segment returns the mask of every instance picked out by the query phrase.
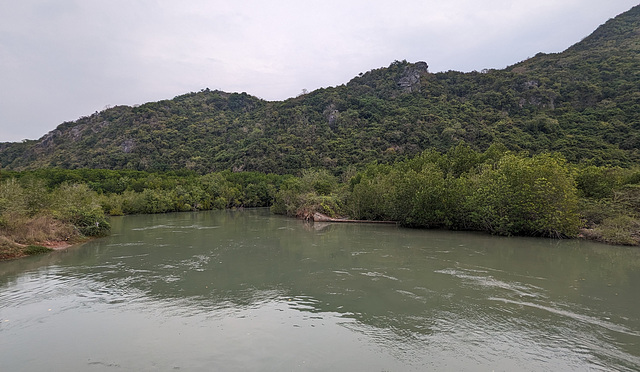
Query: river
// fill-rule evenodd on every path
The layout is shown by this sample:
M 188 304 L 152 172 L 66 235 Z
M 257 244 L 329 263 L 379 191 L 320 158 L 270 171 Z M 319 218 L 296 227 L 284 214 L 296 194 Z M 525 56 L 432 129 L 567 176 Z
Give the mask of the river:
M 270 214 L 266 209 L 113 217 L 111 235 L 60 252 L 0 263 L 0 371 L 525 371 L 640 371 L 640 249 L 609 246 L 584 241 L 497 237 L 473 233 L 405 229 L 390 225 L 309 223 Z

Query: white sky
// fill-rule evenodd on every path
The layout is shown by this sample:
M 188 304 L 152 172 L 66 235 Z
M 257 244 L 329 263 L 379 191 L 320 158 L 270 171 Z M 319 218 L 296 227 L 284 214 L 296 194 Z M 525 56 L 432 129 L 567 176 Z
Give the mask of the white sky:
M 395 60 L 426 61 L 432 72 L 451 70 L 467 71 L 506 67 L 541 52 L 560 52 L 587 36 L 601 24 L 636 5 L 638 0 L 400 0 L 392 1 L 362 0 L 233 0 L 7 0 L 0 3 L 0 142 L 37 139 L 60 124 L 104 109 L 107 105 L 136 104 L 165 99 L 206 88 L 247 93 L 268 100 L 281 100 L 298 95 L 302 91 L 343 84 L 361 72 L 387 66 Z

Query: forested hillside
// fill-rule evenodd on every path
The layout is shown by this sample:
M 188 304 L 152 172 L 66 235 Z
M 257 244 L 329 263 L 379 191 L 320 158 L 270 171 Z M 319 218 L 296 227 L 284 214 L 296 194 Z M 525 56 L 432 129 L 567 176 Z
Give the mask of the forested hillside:
M 123 169 L 161 171 L 187 168 L 200 173 L 225 170 L 293 173 L 309 168 L 327 168 L 335 173 L 374 161 L 384 163 L 410 158 L 427 149 L 445 151 L 463 141 L 478 151 L 485 151 L 491 144 L 500 143 L 510 150 L 530 153 L 559 152 L 571 163 L 628 167 L 640 158 L 640 5 L 598 27 L 594 33 L 562 53 L 539 55 L 504 69 L 465 73 L 458 72 L 430 73 L 426 62 L 395 61 L 388 67 L 369 71 L 340 86 L 322 89 L 284 101 L 268 102 L 244 93 L 227 93 L 208 89 L 134 107 L 118 106 L 60 125 L 39 140 L 0 144 L 0 163 L 3 169 L 23 170 L 46 167 Z

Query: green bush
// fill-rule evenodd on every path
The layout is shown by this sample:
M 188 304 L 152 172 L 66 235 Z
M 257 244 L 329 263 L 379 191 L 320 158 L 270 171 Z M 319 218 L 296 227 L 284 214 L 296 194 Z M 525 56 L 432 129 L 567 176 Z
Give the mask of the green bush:
M 638 220 L 628 215 L 621 215 L 614 217 L 605 219 L 600 226 L 596 228 L 597 233 L 599 233 L 603 241 L 611 244 L 628 245 L 636 245 L 638 244 L 640 229 L 640 224 Z
M 577 188 L 581 197 L 601 199 L 613 196 L 614 189 L 622 183 L 622 171 L 618 168 L 611 168 L 591 166 L 588 166 L 576 171 L 575 179 Z
M 101 209 L 93 209 L 89 210 L 79 210 L 71 213 L 68 218 L 71 223 L 76 226 L 82 235 L 93 237 L 106 236 L 110 230 L 110 225 Z
M 572 236 L 576 234 L 580 223 L 577 212 L 577 200 L 574 182 L 563 159 L 552 155 L 540 155 L 532 157 L 510 154 L 481 156 L 462 145 L 445 155 L 429 151 L 413 159 L 390 166 L 373 164 L 351 179 L 351 193 L 347 200 L 346 210 L 359 219 L 392 219 L 406 226 L 421 227 L 439 227 L 480 230 L 503 235 Z
M 475 185 L 468 201 L 473 223 L 480 229 L 503 235 L 526 235 L 559 237 L 576 235 L 580 224 L 577 211 L 577 194 L 574 182 L 563 159 L 549 155 L 540 155 L 529 158 L 513 155 L 505 155 L 495 167 L 485 167 L 474 180 Z
M 300 217 L 308 219 L 312 217 L 316 212 L 325 214 L 332 217 L 336 217 L 343 214 L 345 193 L 344 187 L 339 188 L 337 179 L 325 170 L 309 170 L 304 172 L 300 178 L 288 178 L 283 181 L 271 207 L 273 213 Z

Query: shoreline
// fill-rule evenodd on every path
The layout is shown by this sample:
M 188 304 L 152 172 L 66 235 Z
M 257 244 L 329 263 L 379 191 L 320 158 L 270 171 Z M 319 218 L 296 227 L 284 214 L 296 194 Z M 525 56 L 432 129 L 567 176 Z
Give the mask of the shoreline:
M 321 213 L 316 212 L 311 216 L 310 220 L 316 222 L 325 222 L 348 223 L 356 223 L 379 224 L 391 224 L 396 225 L 399 224 L 395 221 L 388 221 L 366 220 L 356 220 L 345 218 L 333 218 Z
M 14 242 L 0 241 L 0 262 L 8 261 L 56 251 L 61 251 L 93 239 L 86 237 L 77 238 L 72 240 L 47 240 L 30 244 L 23 244 Z M 600 243 L 613 247 L 617 246 L 640 247 L 640 237 L 635 237 L 633 244 L 621 244 L 608 241 L 595 233 L 594 229 L 581 228 L 579 232 L 573 239 Z M 315 222 L 342 223 L 386 224 L 399 225 L 396 221 L 354 220 L 346 218 L 333 218 L 317 212 L 305 218 L 297 218 Z M 29 253 L 28 250 L 31 247 L 36 248 L 35 252 Z M 37 250 L 38 246 L 41 250 Z
M 0 263 L 2 262 L 49 253 L 55 251 L 62 251 L 74 246 L 92 240 L 89 238 L 83 238 L 76 241 L 60 240 L 62 241 L 50 240 L 28 244 L 13 243 L 11 246 L 0 246 Z M 28 247 L 45 248 L 34 253 L 28 253 Z
M 33 244 L 43 246 L 47 248 L 49 248 L 53 250 L 61 250 L 66 249 L 74 245 L 75 244 L 72 244 L 67 241 L 47 241 L 37 244 Z
M 568 238 L 578 240 L 594 242 L 605 244 L 611 246 L 640 247 L 640 237 L 634 236 L 633 242 L 626 244 L 618 243 L 606 240 L 592 228 L 581 228 L 576 236 Z M 323 223 L 354 223 L 377 224 L 391 224 L 398 225 L 398 222 L 394 221 L 361 220 L 356 220 L 345 218 L 333 218 L 318 212 L 316 212 L 304 219 L 310 221 Z

